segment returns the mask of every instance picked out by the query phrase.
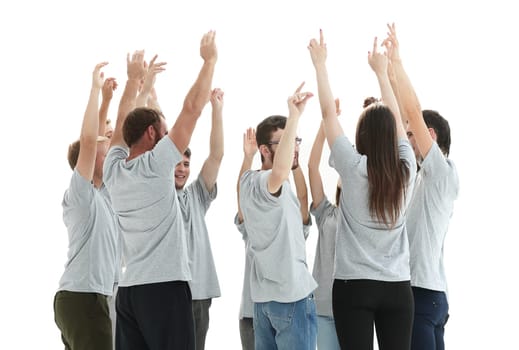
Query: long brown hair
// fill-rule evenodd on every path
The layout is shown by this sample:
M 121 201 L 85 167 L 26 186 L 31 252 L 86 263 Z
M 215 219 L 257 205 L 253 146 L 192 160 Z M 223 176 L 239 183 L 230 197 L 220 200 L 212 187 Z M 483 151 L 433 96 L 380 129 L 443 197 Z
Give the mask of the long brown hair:
M 387 227 L 393 227 L 396 222 L 406 195 L 406 185 L 409 179 L 409 169 L 399 157 L 396 123 L 392 112 L 386 105 L 375 103 L 364 110 L 357 125 L 356 136 L 356 148 L 359 153 L 367 156 L 367 166 L 369 189 L 369 207 L 371 215 L 384 223 Z

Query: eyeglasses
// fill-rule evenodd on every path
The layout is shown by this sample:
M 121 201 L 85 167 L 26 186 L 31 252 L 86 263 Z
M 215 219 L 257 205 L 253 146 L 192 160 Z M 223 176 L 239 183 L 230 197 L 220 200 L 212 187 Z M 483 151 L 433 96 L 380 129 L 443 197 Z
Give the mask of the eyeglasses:
M 276 145 L 280 143 L 280 140 L 276 140 L 278 141 L 271 141 L 266 144 L 268 145 Z M 300 145 L 302 141 L 302 138 L 298 137 L 296 137 L 295 140 L 296 145 Z

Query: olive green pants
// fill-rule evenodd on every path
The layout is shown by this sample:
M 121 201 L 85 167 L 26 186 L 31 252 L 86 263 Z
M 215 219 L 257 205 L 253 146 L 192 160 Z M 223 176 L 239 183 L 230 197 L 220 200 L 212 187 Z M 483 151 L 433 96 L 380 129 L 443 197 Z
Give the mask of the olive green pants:
M 62 339 L 66 350 L 113 350 L 112 333 L 112 328 L 108 305 L 106 296 L 101 294 L 64 291 L 58 291 L 55 296 L 54 301 L 54 308 L 55 322 L 60 330 Z

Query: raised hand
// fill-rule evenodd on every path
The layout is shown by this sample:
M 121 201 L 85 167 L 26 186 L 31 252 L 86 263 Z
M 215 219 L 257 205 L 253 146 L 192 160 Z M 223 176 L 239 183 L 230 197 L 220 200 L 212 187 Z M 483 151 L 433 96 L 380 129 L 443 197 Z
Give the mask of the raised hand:
M 147 68 L 142 89 L 143 93 L 150 94 L 156 80 L 156 75 L 164 71 L 165 69 L 166 62 L 156 62 L 158 55 L 155 55 L 147 66 Z
M 104 101 L 108 101 L 112 99 L 113 95 L 113 91 L 117 90 L 118 85 L 116 79 L 113 77 L 109 77 L 111 78 L 106 78 L 102 87 L 102 96 Z
M 289 113 L 292 115 L 293 114 L 301 115 L 304 110 L 306 103 L 313 95 L 311 92 L 301 92 L 303 86 L 304 86 L 305 82 L 302 82 L 293 95 L 288 98 Z
M 129 53 L 127 56 L 127 72 L 128 80 L 135 80 L 140 82 L 145 79 L 146 69 L 144 59 L 144 50 L 137 50 L 132 54 L 131 59 Z
M 326 62 L 327 56 L 327 47 L 324 41 L 323 31 L 321 29 L 320 32 L 320 37 L 318 42 L 316 39 L 311 39 L 309 44 L 308 47 L 311 57 L 314 66 L 318 65 L 323 64 Z
M 97 64 L 94 69 L 92 79 L 92 87 L 95 88 L 101 89 L 103 87 L 104 81 L 104 74 L 105 73 L 101 72 L 101 69 L 109 63 L 105 61 Z
M 216 61 L 217 59 L 217 49 L 215 41 L 215 31 L 212 30 L 205 34 L 204 35 L 201 40 L 200 49 L 200 54 L 203 60 L 206 61 Z
M 243 135 L 243 147 L 244 157 L 250 159 L 252 159 L 257 152 L 258 150 L 258 146 L 257 144 L 255 130 L 252 128 L 248 128 L 244 134 Z
M 380 44 L 386 48 L 386 50 L 388 58 L 392 61 L 396 61 L 400 60 L 399 49 L 399 44 L 396 33 L 396 28 L 394 23 L 392 24 L 387 24 L 389 31 L 387 34 L 387 38 Z
M 377 43 L 378 39 L 375 36 L 373 46 L 373 50 L 368 52 L 368 62 L 373 71 L 378 75 L 387 74 L 388 60 L 387 56 L 385 54 L 378 52 Z
M 220 88 L 216 88 L 212 90 L 210 98 L 211 103 L 213 110 L 222 111 L 223 107 L 224 99 L 223 101 L 224 93 Z

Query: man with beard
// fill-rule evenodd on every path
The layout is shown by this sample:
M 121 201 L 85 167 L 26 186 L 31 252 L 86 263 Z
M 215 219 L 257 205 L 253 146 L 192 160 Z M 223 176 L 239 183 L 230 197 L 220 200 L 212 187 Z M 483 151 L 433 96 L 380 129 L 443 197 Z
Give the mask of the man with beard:
M 134 109 L 139 87 L 143 79 L 149 79 L 146 70 L 158 73 L 164 70 L 164 62 L 155 63 L 156 55 L 150 62 L 147 68 L 144 63 L 144 51 L 136 51 L 131 58 L 127 57 L 127 69 L 128 79 L 120 102 L 117 120 L 112 139 L 112 145 L 104 163 L 104 179 L 112 199 L 112 203 L 123 238 L 123 255 L 125 270 L 119 284 L 116 302 L 117 317 L 116 332 L 116 349 L 194 349 L 194 339 L 191 292 L 188 283 L 191 279 L 185 233 L 180 206 L 174 188 L 173 172 L 189 143 L 198 119 L 209 99 L 217 56 L 214 30 L 203 35 L 200 45 L 200 54 L 203 64 L 196 80 L 184 100 L 183 107 L 172 128 L 168 132 L 165 119 L 159 111 L 144 107 Z

